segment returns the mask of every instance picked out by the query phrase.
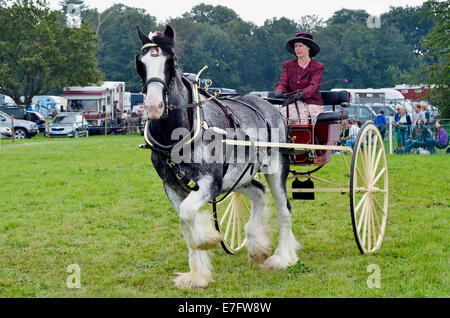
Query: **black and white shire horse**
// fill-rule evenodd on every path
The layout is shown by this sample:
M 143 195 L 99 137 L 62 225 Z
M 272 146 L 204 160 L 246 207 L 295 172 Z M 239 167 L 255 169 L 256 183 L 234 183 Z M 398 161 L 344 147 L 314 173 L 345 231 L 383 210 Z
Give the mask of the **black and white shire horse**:
M 153 142 L 151 160 L 158 174 L 161 178 L 168 198 L 178 213 L 181 221 L 184 238 L 189 250 L 190 272 L 178 274 L 174 281 L 177 287 L 190 289 L 207 287 L 212 280 L 211 266 L 207 250 L 219 244 L 223 236 L 214 228 L 212 216 L 208 211 L 200 211 L 204 205 L 235 185 L 234 190 L 247 196 L 251 203 L 251 214 L 248 222 L 244 228 L 247 239 L 247 248 L 250 261 L 261 265 L 267 269 L 282 269 L 295 264 L 298 260 L 296 252 L 299 246 L 291 230 L 291 208 L 287 198 L 286 181 L 289 171 L 289 157 L 274 150 L 269 161 L 255 160 L 254 166 L 243 174 L 248 162 L 222 163 L 203 159 L 200 163 L 174 163 L 168 150 L 177 140 L 172 140 L 172 133 L 179 127 L 191 132 L 191 119 L 192 102 L 189 98 L 189 92 L 182 78 L 184 74 L 176 67 L 175 42 L 175 32 L 168 24 L 164 32 L 153 35 L 147 35 L 138 27 L 138 36 L 142 44 L 142 52 L 136 58 L 136 66 L 143 83 L 143 90 L 146 94 L 144 105 L 148 121 L 147 132 Z M 222 101 L 233 115 L 242 138 L 247 137 L 261 141 L 275 140 L 286 143 L 286 128 L 281 114 L 274 106 L 261 98 L 253 95 L 244 95 Z M 212 100 L 205 98 L 201 120 L 208 124 L 202 127 L 197 149 L 203 150 L 212 141 L 201 139 L 208 129 L 225 132 L 230 126 L 230 117 Z M 265 177 L 275 200 L 280 233 L 278 245 L 272 257 L 270 232 L 267 221 L 265 187 L 252 178 L 259 171 L 264 171 Z M 190 181 L 191 188 L 187 186 L 186 180 Z M 248 155 L 247 160 L 253 159 Z M 181 171 L 183 178 L 179 178 Z

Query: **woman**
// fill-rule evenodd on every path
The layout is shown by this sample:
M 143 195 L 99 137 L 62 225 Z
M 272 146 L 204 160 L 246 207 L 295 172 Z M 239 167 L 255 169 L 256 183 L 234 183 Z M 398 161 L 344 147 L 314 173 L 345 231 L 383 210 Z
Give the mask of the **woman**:
M 293 38 L 286 42 L 286 49 L 295 56 L 295 59 L 284 62 L 280 80 L 275 89 L 275 97 L 280 98 L 284 94 L 293 93 L 289 95 L 291 100 L 298 100 L 296 103 L 292 102 L 289 106 L 289 115 L 285 106 L 282 110 L 284 117 L 289 117 L 289 124 L 294 123 L 306 124 L 310 123 L 314 125 L 319 114 L 324 111 L 324 108 L 319 89 L 322 81 L 322 77 L 324 68 L 323 64 L 311 59 L 312 57 L 316 56 L 320 49 L 319 45 L 314 41 L 312 35 L 305 33 L 296 33 Z
M 443 128 L 440 120 L 435 121 L 435 126 L 438 132 L 434 139 L 429 138 L 428 140 L 427 138 L 427 147 L 431 154 L 436 152 L 435 147 L 439 148 L 440 149 L 445 149 L 448 145 L 448 136 L 445 129 Z
M 411 126 L 411 120 L 410 115 L 406 112 L 406 108 L 402 107 L 400 111 L 400 113 L 399 120 L 395 123 L 398 125 L 400 136 L 401 141 L 401 145 L 402 149 L 406 144 L 406 140 L 408 139 L 409 134 L 409 130 Z

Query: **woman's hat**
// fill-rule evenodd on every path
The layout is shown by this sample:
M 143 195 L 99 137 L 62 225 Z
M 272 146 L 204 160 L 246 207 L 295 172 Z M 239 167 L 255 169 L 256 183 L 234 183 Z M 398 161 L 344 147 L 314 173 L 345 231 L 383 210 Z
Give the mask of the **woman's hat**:
M 295 42 L 301 42 L 308 46 L 310 49 L 309 54 L 310 58 L 315 56 L 319 53 L 320 49 L 319 45 L 315 42 L 314 43 L 313 37 L 311 34 L 305 33 L 296 33 L 293 38 L 286 42 L 286 49 L 291 53 L 295 55 L 294 46 Z

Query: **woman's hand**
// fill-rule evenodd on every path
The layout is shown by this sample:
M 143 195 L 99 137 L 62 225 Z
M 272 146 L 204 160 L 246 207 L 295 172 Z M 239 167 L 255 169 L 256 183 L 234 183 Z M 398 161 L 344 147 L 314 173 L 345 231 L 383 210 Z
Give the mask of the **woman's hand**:
M 301 92 L 298 92 L 289 96 L 289 101 L 290 103 L 302 99 L 302 97 L 303 97 Z

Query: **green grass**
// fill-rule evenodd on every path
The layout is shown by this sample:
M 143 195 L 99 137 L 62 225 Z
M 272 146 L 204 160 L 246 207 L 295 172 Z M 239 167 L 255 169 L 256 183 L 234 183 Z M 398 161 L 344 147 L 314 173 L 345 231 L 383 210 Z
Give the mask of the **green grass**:
M 32 139 L 16 141 L 2 140 L 0 155 L 0 297 L 449 297 L 449 192 L 450 156 L 442 154 L 431 156 L 389 156 L 390 204 L 387 232 L 380 250 L 372 255 L 360 255 L 353 237 L 347 194 L 316 194 L 316 201 L 293 201 L 293 232 L 302 245 L 298 264 L 283 271 L 270 272 L 249 264 L 245 252 L 231 257 L 218 247 L 211 250 L 215 281 L 208 289 L 191 291 L 178 289 L 173 285 L 174 272 L 189 271 L 188 256 L 178 217 L 165 196 L 161 181 L 150 163 L 150 151 L 136 148 L 143 138 L 136 136 L 95 136 L 88 138 L 47 140 L 40 135 Z M 339 156 L 333 156 L 333 160 L 316 175 L 344 182 L 343 163 Z M 65 282 L 70 274 L 65 271 L 70 264 L 78 264 L 81 269 L 81 289 L 68 289 Z M 381 289 L 367 288 L 367 266 L 375 263 L 381 268 Z M 269 195 L 272 214 L 273 248 L 276 244 L 277 232 L 273 201 Z

